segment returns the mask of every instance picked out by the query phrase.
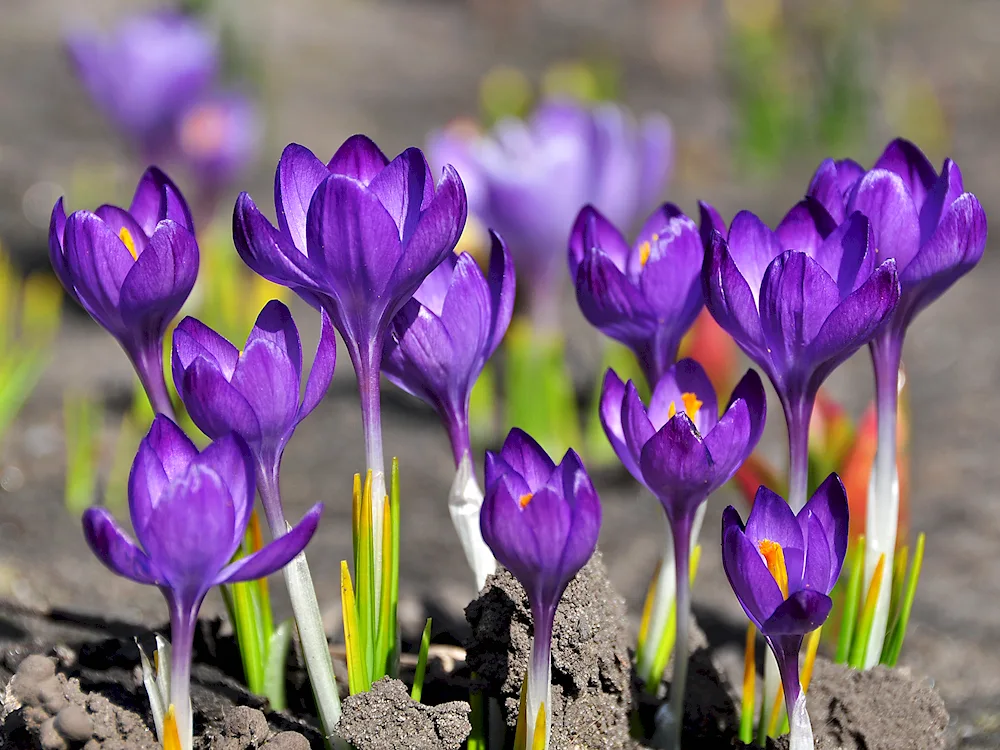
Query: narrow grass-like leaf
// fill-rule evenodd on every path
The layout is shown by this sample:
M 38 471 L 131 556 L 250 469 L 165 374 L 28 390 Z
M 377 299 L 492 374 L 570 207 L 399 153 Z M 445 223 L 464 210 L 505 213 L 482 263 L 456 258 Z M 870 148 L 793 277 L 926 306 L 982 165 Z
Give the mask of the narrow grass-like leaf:
M 273 615 L 270 599 L 268 579 L 264 577 L 256 581 L 258 592 L 256 599 L 259 603 L 261 614 L 261 630 L 263 642 L 267 644 L 270 640 L 274 632 Z M 253 553 L 263 549 L 264 543 L 259 514 L 255 508 L 251 513 L 245 544 Z
M 348 565 L 346 560 L 341 562 L 341 581 L 342 609 L 348 670 L 349 691 L 352 696 L 370 689 L 369 673 L 366 668 L 366 661 L 358 621 L 357 605 Z
M 428 617 L 422 634 L 417 664 L 416 665 L 413 684 L 411 692 L 411 697 L 415 702 L 420 702 L 422 696 L 422 692 L 426 670 L 431 635 L 432 619 Z
M 361 547 L 360 537 L 361 533 L 361 515 L 362 489 L 360 474 L 356 473 L 354 477 L 352 497 L 352 545 L 354 568 L 356 572 L 359 568 L 359 554 Z
M 783 685 L 779 685 L 774 704 L 771 709 L 767 723 L 767 736 L 774 737 L 777 735 L 778 728 L 784 712 L 784 698 Z
M 234 624 L 248 689 L 256 695 L 263 695 L 264 687 L 264 647 L 260 629 L 258 610 L 253 598 L 257 586 L 253 581 L 230 584 L 236 620 Z
M 359 564 L 355 571 L 357 582 L 356 594 L 358 603 L 359 631 L 360 643 L 366 662 L 368 676 L 375 675 L 375 618 L 376 610 L 374 576 L 374 536 L 372 516 L 372 490 L 373 480 L 372 471 L 368 470 L 362 495 L 360 530 L 361 547 L 359 557 Z
M 662 636 L 659 640 L 655 657 L 649 674 L 645 682 L 645 689 L 647 693 L 655 695 L 659 687 L 665 669 L 674 650 L 676 634 L 676 609 L 675 604 L 671 604 L 669 615 L 664 627 Z M 701 545 L 696 545 L 692 551 L 690 559 L 689 586 L 693 587 L 696 579 L 701 553 Z
M 753 742 L 753 734 L 756 682 L 756 658 L 755 654 L 756 638 L 756 629 L 751 621 L 748 625 L 745 643 L 743 684 L 739 736 L 740 741 L 748 745 Z
M 526 711 L 527 695 L 527 685 L 528 677 L 527 672 L 525 672 L 520 693 L 518 713 L 517 721 L 515 731 L 514 745 L 513 746 L 514 750 L 527 750 L 527 715 Z
M 486 750 L 487 744 L 488 725 L 485 707 L 486 703 L 483 693 L 475 690 L 470 692 L 469 698 L 470 706 L 470 722 L 472 730 L 467 740 L 466 750 Z M 474 682 L 477 678 L 476 673 L 472 673 L 471 677 Z
M 163 750 L 182 750 L 181 744 L 174 706 L 170 705 L 164 717 L 163 728 L 164 735 L 162 740 Z
M 375 651 L 375 669 L 371 681 L 375 682 L 391 672 L 394 646 L 392 631 L 391 601 L 392 597 L 391 585 L 393 560 L 392 525 L 392 512 L 390 500 L 386 496 L 383 500 L 383 529 L 382 540 L 383 554 L 382 580 L 380 588 L 380 602 Z
M 643 663 L 644 655 L 649 635 L 649 624 L 651 617 L 657 589 L 657 583 L 660 570 L 662 564 L 662 560 L 658 562 L 651 581 L 648 587 L 643 607 L 642 615 L 638 634 L 635 661 L 637 665 Z
M 102 413 L 98 404 L 86 395 L 68 393 L 64 393 L 64 420 L 66 447 L 66 467 L 65 500 L 67 509 L 72 513 L 81 515 L 96 499 Z
M 907 567 L 909 554 L 909 546 L 906 544 L 894 558 L 891 586 L 889 614 L 887 620 L 888 626 L 891 630 L 891 625 L 895 622 L 899 614 L 900 598 L 906 578 Z
M 847 663 L 851 652 L 860 600 L 863 576 L 864 554 L 864 536 L 859 536 L 853 552 L 850 557 L 848 580 L 844 593 L 842 614 L 838 642 L 834 658 L 834 663 L 843 665 Z
M 870 638 L 874 619 L 874 615 L 885 567 L 885 554 L 881 553 L 875 569 L 868 590 L 863 607 L 859 615 L 857 629 L 852 646 L 849 661 L 849 666 L 854 669 L 863 669 L 865 656 Z
M 884 649 L 881 661 L 888 666 L 892 667 L 896 666 L 906 634 L 913 603 L 921 571 L 925 545 L 925 534 L 921 533 L 918 537 L 911 565 L 904 592 L 902 595 L 899 615 L 892 627 L 890 635 L 887 640 L 888 648 Z
M 279 624 L 273 631 L 268 641 L 265 665 L 264 688 L 264 693 L 269 700 L 271 709 L 278 711 L 284 710 L 287 706 L 285 689 L 287 661 L 295 622 L 291 619 L 287 619 Z
M 134 639 L 139 650 L 143 684 L 149 700 L 157 738 L 163 744 L 164 730 L 163 724 L 166 711 L 166 699 L 161 693 L 156 678 L 157 672 L 152 665 L 138 639 Z
M 546 750 L 546 708 L 544 700 L 540 705 L 536 720 L 534 734 L 532 744 L 532 750 Z
M 392 556 L 391 575 L 390 632 L 391 661 L 387 672 L 393 677 L 397 677 L 398 673 L 400 642 L 398 626 L 399 577 L 400 565 L 400 532 L 401 498 L 399 468 L 398 458 L 394 457 L 391 464 L 390 489 L 389 495 L 392 520 Z

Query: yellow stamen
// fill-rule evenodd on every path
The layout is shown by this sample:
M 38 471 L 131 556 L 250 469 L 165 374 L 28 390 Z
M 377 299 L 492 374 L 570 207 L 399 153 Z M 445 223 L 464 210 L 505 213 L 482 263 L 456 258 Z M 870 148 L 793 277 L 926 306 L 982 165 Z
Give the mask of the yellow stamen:
M 768 569 L 778 586 L 782 594 L 783 598 L 787 599 L 788 595 L 788 578 L 784 555 L 781 545 L 770 540 L 765 539 L 759 542 L 759 551 L 766 561 Z
M 175 707 L 171 703 L 164 718 L 163 727 L 163 750 L 181 750 L 181 745 L 176 717 Z
M 137 259 L 137 252 L 134 239 L 129 231 L 126 227 L 122 227 L 119 232 L 119 237 L 133 258 L 133 259 Z
M 640 260 L 640 264 L 643 268 L 646 264 L 651 254 L 651 245 L 649 241 L 644 241 L 639 248 Z
M 703 403 L 695 393 L 687 392 L 682 394 L 681 397 L 685 412 L 693 422 Z M 672 418 L 676 415 L 677 411 L 676 403 L 672 401 L 668 408 L 668 419 Z
M 519 498 L 519 505 L 522 509 L 526 507 L 533 498 L 533 493 L 526 493 Z

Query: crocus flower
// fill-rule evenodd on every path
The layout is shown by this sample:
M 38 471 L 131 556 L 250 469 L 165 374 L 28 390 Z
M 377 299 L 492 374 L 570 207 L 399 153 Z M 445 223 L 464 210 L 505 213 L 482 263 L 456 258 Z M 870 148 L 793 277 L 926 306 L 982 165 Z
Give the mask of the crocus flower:
M 569 264 L 579 305 L 587 320 L 607 335 L 629 346 L 635 353 L 650 384 L 655 384 L 675 361 L 682 338 L 694 322 L 703 305 L 701 275 L 704 253 L 697 225 L 672 204 L 664 204 L 649 217 L 630 249 L 621 232 L 592 206 L 585 207 L 577 217 L 569 242 Z
M 660 500 L 672 530 L 675 580 L 669 586 L 659 585 L 649 632 L 660 633 L 669 611 L 669 598 L 675 594 L 676 627 L 674 680 L 671 691 L 671 706 L 678 748 L 682 724 L 690 612 L 689 567 L 692 537 L 698 514 L 710 494 L 730 480 L 761 439 L 766 417 L 766 396 L 760 378 L 752 369 L 742 378 L 720 418 L 715 391 L 699 363 L 689 359 L 678 362 L 655 384 L 647 410 L 631 380 L 625 385 L 612 369 L 606 374 L 601 399 L 601 418 L 608 438 L 625 467 Z M 658 684 L 660 675 L 652 675 Z
M 550 686 L 551 674 L 551 640 L 556 608 L 568 584 L 591 557 L 596 547 L 602 516 L 599 498 L 579 457 L 573 450 L 568 450 L 558 467 L 530 436 L 515 428 L 508 435 L 499 453 L 486 452 L 486 495 L 481 518 L 482 535 L 497 558 L 521 583 L 529 600 L 533 623 L 531 659 L 528 670 L 526 715 L 529 743 L 534 742 L 538 732 L 543 731 L 547 748 L 551 718 Z M 544 729 L 536 727 L 542 708 L 544 712 Z
M 820 486 L 806 505 L 796 514 L 780 496 L 762 486 L 758 489 L 747 523 L 743 524 L 737 510 L 730 505 L 722 516 L 722 540 L 724 569 L 736 596 L 747 615 L 766 640 L 777 662 L 791 725 L 793 748 L 812 748 L 812 735 L 799 678 L 799 653 L 805 635 L 823 625 L 833 605 L 829 595 L 838 579 L 847 549 L 848 535 L 848 505 L 845 490 L 836 474 L 831 474 Z
M 917 146 L 901 138 L 891 142 L 869 172 L 854 162 L 826 160 L 819 166 L 807 191 L 835 217 L 858 211 L 869 218 L 880 257 L 895 259 L 899 274 L 900 300 L 887 325 L 873 338 L 870 345 L 875 374 L 878 433 L 878 447 L 872 475 L 872 506 L 866 517 L 866 574 L 870 580 L 880 555 L 885 554 L 888 569 L 892 570 L 892 555 L 896 544 L 899 497 L 896 453 L 899 371 L 906 332 L 914 317 L 974 267 L 983 255 L 987 237 L 987 219 L 978 198 L 964 189 L 961 171 L 952 159 L 945 159 L 940 175 Z M 881 653 L 888 617 L 891 586 L 888 581 L 881 588 L 866 664 L 873 667 Z
M 299 334 L 288 308 L 280 301 L 272 300 L 261 311 L 241 351 L 201 321 L 187 316 L 177 327 L 173 335 L 172 368 L 175 385 L 193 422 L 211 439 L 218 439 L 232 431 L 246 442 L 254 461 L 257 483 L 272 533 L 278 535 L 285 533 L 285 522 L 280 497 L 278 478 L 283 451 L 299 423 L 312 412 L 325 394 L 333 375 L 336 357 L 336 343 L 332 326 L 326 313 L 322 312 L 322 330 L 315 358 L 305 386 L 304 396 L 300 397 L 303 358 Z
M 614 225 L 629 228 L 651 207 L 664 188 L 672 166 L 672 130 L 663 116 L 651 116 L 637 124 L 627 111 L 609 104 L 594 108 L 568 101 L 552 101 L 542 104 L 527 121 L 509 119 L 501 121 L 490 133 L 472 143 L 462 134 L 449 139 L 435 138 L 438 149 L 460 155 L 460 173 L 473 185 L 480 202 L 471 204 L 472 211 L 505 238 L 511 249 L 526 292 L 527 305 L 537 327 L 552 328 L 556 322 L 561 257 L 576 215 L 585 204 L 594 204 Z
M 125 533 L 105 508 L 89 508 L 82 517 L 86 540 L 99 559 L 116 574 L 137 582 L 157 586 L 163 592 L 170 612 L 172 641 L 170 680 L 170 697 L 183 749 L 191 750 L 192 728 L 189 689 L 194 630 L 200 606 L 209 590 L 216 585 L 259 579 L 280 569 L 302 551 L 315 531 L 323 505 L 316 504 L 293 530 L 257 551 L 234 562 L 233 557 L 243 540 L 254 500 L 253 465 L 244 443 L 234 435 L 226 436 L 199 453 L 194 445 L 169 418 L 158 414 L 139 448 L 129 478 L 129 510 L 138 544 Z
M 805 504 L 808 475 L 808 429 L 816 394 L 828 374 L 877 334 L 896 306 L 900 294 L 895 262 L 890 258 L 876 267 L 877 250 L 867 218 L 855 212 L 838 225 L 815 199 L 807 198 L 790 211 L 774 232 L 750 212 L 742 212 L 734 218 L 726 240 L 718 230 L 712 232 L 703 273 L 706 303 L 719 325 L 729 333 L 744 352 L 767 373 L 781 400 L 788 426 L 790 465 L 790 502 L 796 511 Z
M 55 272 L 68 293 L 102 326 L 118 340 L 135 367 L 155 412 L 173 414 L 163 374 L 162 354 L 165 331 L 191 292 L 198 273 L 199 255 L 188 205 L 174 183 L 161 171 L 152 166 L 141 177 L 129 210 L 104 204 L 94 212 L 79 210 L 67 217 L 60 198 L 52 212 L 49 234 L 50 259 Z
M 449 509 L 468 561 L 475 575 L 478 589 L 484 585 L 486 576 L 495 571 L 495 562 L 479 531 L 479 518 L 483 495 L 476 481 L 469 432 L 470 393 L 487 361 L 502 341 L 513 312 L 515 285 L 514 267 L 509 252 L 501 239 L 494 233 L 488 275 L 484 275 L 474 258 L 468 253 L 450 254 L 425 280 L 413 297 L 393 319 L 383 361 L 383 371 L 391 381 L 404 390 L 422 399 L 437 411 L 449 435 L 456 467 L 456 475 L 449 497 Z
M 249 268 L 270 281 L 290 288 L 313 306 L 326 310 L 345 342 L 359 382 L 368 469 L 373 472 L 373 497 L 385 497 L 385 482 L 380 413 L 380 371 L 386 335 L 392 320 L 428 275 L 453 249 L 462 233 L 467 210 L 464 188 L 455 170 L 448 166 L 436 189 L 427 162 L 419 149 L 409 148 L 390 162 L 371 140 L 359 134 L 347 140 L 326 165 L 303 146 L 292 144 L 285 148 L 276 170 L 275 189 L 278 229 L 263 216 L 247 193 L 240 194 L 234 212 L 234 244 Z M 373 502 L 373 526 L 376 535 L 375 578 L 378 583 L 381 564 L 382 502 Z
M 68 41 L 69 53 L 81 80 L 96 104 L 147 160 L 160 159 L 172 143 L 173 129 L 180 113 L 209 89 L 217 74 L 219 63 L 218 41 L 215 34 L 194 18 L 176 13 L 162 11 L 128 17 L 109 35 L 102 37 L 94 33 L 77 32 Z

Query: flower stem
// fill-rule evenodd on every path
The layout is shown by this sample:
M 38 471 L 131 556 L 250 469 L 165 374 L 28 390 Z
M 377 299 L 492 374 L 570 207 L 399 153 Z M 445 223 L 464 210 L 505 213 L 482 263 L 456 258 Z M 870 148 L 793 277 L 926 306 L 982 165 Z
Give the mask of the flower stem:
M 190 679 L 194 632 L 197 616 L 198 606 L 186 606 L 178 601 L 170 601 L 171 630 L 170 703 L 173 707 L 177 728 L 182 750 L 191 750 L 193 742 L 193 720 L 190 696 Z
M 456 468 L 460 466 L 465 456 L 472 454 L 470 431 L 468 415 L 469 411 L 469 403 L 467 399 L 465 406 L 465 414 L 461 413 L 457 410 L 453 411 L 451 409 L 444 420 L 452 449 Z
M 533 605 L 531 609 L 534 626 L 529 668 L 527 678 L 528 682 L 526 714 L 527 735 L 527 747 L 534 748 L 533 741 L 536 731 L 536 724 L 540 708 L 544 704 L 544 748 L 548 747 L 551 723 L 551 643 L 555 612 L 555 606 L 539 606 Z
M 875 381 L 877 421 L 877 451 L 870 480 L 866 517 L 865 548 L 865 585 L 870 584 L 880 557 L 885 554 L 885 570 L 893 571 L 893 559 L 896 543 L 899 509 L 899 488 L 897 466 L 897 420 L 899 373 L 901 357 L 901 347 L 893 335 L 885 334 L 871 344 Z M 879 662 L 887 630 L 892 584 L 891 576 L 884 576 L 878 593 L 872 628 L 864 663 L 865 670 L 874 666 Z
M 152 408 L 154 412 L 165 415 L 176 423 L 176 418 L 166 383 L 164 374 L 162 340 L 158 340 L 153 343 L 138 347 L 135 353 L 125 349 L 131 360 Z
M 480 515 L 484 497 L 475 476 L 471 453 L 466 452 L 458 465 L 455 477 L 449 493 L 449 511 L 468 563 L 475 577 L 477 590 L 481 590 L 485 584 L 487 576 L 495 572 L 496 562 L 492 552 L 483 539 L 480 527 Z
M 676 514 L 670 517 L 674 540 L 676 583 L 676 631 L 674 668 L 670 694 L 670 703 L 671 713 L 674 723 L 674 743 L 673 747 L 677 750 L 681 749 L 681 737 L 684 721 L 684 703 L 688 663 L 688 647 L 690 624 L 690 581 L 689 577 L 691 542 L 693 515 L 685 514 Z
M 330 737 L 340 718 L 341 706 L 328 643 L 323 626 L 322 618 L 310 572 L 304 551 L 282 569 L 301 645 L 307 673 L 312 687 L 324 736 Z M 278 465 L 268 472 L 258 466 L 258 486 L 273 539 L 277 539 L 288 531 L 288 526 L 283 514 L 280 494 Z M 340 743 L 340 739 L 334 738 L 334 743 Z
M 785 415 L 788 434 L 789 452 L 789 477 L 788 502 L 793 512 L 798 513 L 806 503 L 808 498 L 809 442 L 809 431 L 810 421 L 815 401 L 814 397 L 785 398 L 782 403 Z
M 376 623 L 381 615 L 379 611 L 381 599 L 384 501 L 386 491 L 382 437 L 380 389 L 381 345 L 351 353 L 358 381 L 364 433 L 366 460 L 366 468 L 372 472 L 372 522 L 374 563 L 373 572 L 375 590 L 373 603 Z

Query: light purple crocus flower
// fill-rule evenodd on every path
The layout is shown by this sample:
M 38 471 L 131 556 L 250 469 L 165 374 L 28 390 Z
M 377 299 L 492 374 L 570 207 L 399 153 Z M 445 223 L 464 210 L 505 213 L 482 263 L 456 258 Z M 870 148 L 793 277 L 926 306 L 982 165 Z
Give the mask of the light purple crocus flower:
M 892 570 L 892 557 L 896 544 L 898 512 L 897 443 L 898 380 L 905 335 L 914 317 L 980 262 L 987 240 L 987 218 L 978 198 L 964 189 L 961 171 L 955 161 L 945 159 L 940 175 L 916 145 L 899 138 L 890 143 L 869 172 L 855 162 L 826 160 L 820 165 L 807 191 L 836 218 L 857 210 L 869 218 L 880 257 L 894 259 L 899 273 L 900 301 L 885 327 L 871 340 L 870 347 L 874 367 L 878 424 L 878 445 L 866 522 L 866 575 L 870 579 L 880 555 L 885 554 L 888 569 Z M 866 666 L 874 666 L 880 654 L 887 625 L 890 587 L 887 582 L 881 589 Z
M 220 61 L 217 36 L 196 19 L 178 13 L 161 11 L 132 16 L 122 21 L 112 33 L 104 37 L 92 32 L 77 32 L 68 39 L 69 53 L 81 80 L 92 98 L 114 124 L 134 145 L 142 157 L 149 161 L 161 159 L 173 143 L 173 129 L 180 114 L 210 89 L 217 74 Z
M 628 471 L 658 498 L 670 523 L 675 558 L 676 624 L 674 681 L 671 690 L 671 707 L 675 722 L 675 747 L 680 747 L 687 665 L 690 610 L 690 584 L 689 573 L 693 531 L 698 511 L 713 492 L 730 480 L 754 450 L 763 433 L 766 417 L 766 396 L 760 377 L 750 369 L 734 390 L 730 401 L 720 418 L 715 390 L 702 367 L 695 360 L 685 359 L 670 367 L 655 385 L 647 409 L 632 381 L 624 384 L 613 370 L 607 371 L 601 397 L 601 420 L 609 440 Z
M 831 474 L 798 513 L 794 513 L 784 499 L 762 485 L 758 490 L 745 526 L 737 510 L 730 505 L 724 512 L 722 522 L 722 548 L 724 569 L 739 602 L 747 615 L 764 637 L 773 653 L 778 667 L 793 735 L 793 746 L 812 746 L 811 730 L 799 676 L 799 656 L 804 636 L 824 624 L 832 607 L 831 592 L 839 577 L 847 550 L 849 509 L 845 489 L 836 474 Z M 803 745 L 796 745 L 797 740 L 810 740 Z
M 675 361 L 681 340 L 704 306 L 701 278 L 704 253 L 698 227 L 674 205 L 668 203 L 656 210 L 647 221 L 630 248 L 621 232 L 592 206 L 585 207 L 577 217 L 569 242 L 569 264 L 580 308 L 587 320 L 607 335 L 629 346 L 636 355 L 650 385 L 655 384 Z
M 244 537 L 254 501 L 253 464 L 243 441 L 234 435 L 226 436 L 199 453 L 196 447 L 170 419 L 159 414 L 141 443 L 130 473 L 128 494 L 131 521 L 138 544 L 128 536 L 105 508 L 90 508 L 83 515 L 83 529 L 89 545 L 100 560 L 116 574 L 137 582 L 159 587 L 170 610 L 171 640 L 170 696 L 183 748 L 190 749 L 192 728 L 189 689 L 194 631 L 200 606 L 209 590 L 216 585 L 259 579 L 278 571 L 303 550 L 317 527 L 323 504 L 316 504 L 289 533 L 237 561 L 232 560 Z
M 653 206 L 667 183 L 674 158 L 671 126 L 664 116 L 649 116 L 638 124 L 626 110 L 610 104 L 592 107 L 568 101 L 548 101 L 539 106 L 527 121 L 508 119 L 500 121 L 489 134 L 474 141 L 463 136 L 435 135 L 435 160 L 438 152 L 460 160 L 459 171 L 472 187 L 479 203 L 470 203 L 471 210 L 505 238 L 511 249 L 525 291 L 526 303 L 537 328 L 550 329 L 558 325 L 558 296 L 562 255 L 575 218 L 583 206 L 591 203 L 615 225 L 629 229 Z
M 817 200 L 808 198 L 796 205 L 773 231 L 751 213 L 743 211 L 734 218 L 727 239 L 713 230 L 703 272 L 706 304 L 719 325 L 731 335 L 743 351 L 767 373 L 781 401 L 788 426 L 790 463 L 790 502 L 796 511 L 806 502 L 808 475 L 808 428 L 817 391 L 827 376 L 853 353 L 871 340 L 888 320 L 899 299 L 899 282 L 894 260 L 881 261 L 868 219 L 855 212 L 838 225 Z
M 294 143 L 285 148 L 276 170 L 275 195 L 278 223 L 277 229 L 262 215 L 248 194 L 240 194 L 234 212 L 234 242 L 239 253 L 250 268 L 268 280 L 290 288 L 315 307 L 325 309 L 344 340 L 358 379 L 364 428 L 367 467 L 373 472 L 373 497 L 383 497 L 385 484 L 380 412 L 380 374 L 385 338 L 392 320 L 432 270 L 453 250 L 461 235 L 467 215 L 466 196 L 457 172 L 447 166 L 437 187 L 421 150 L 411 147 L 390 162 L 370 139 L 360 134 L 348 139 L 326 165 L 307 149 Z M 383 503 L 372 503 L 376 542 L 381 538 Z M 381 566 L 381 544 L 376 544 L 376 574 Z
M 469 402 L 472 389 L 487 361 L 502 341 L 512 316 L 515 291 L 514 268 L 510 253 L 500 237 L 492 233 L 492 246 L 488 274 L 484 273 L 469 253 L 450 254 L 427 277 L 413 296 L 393 319 L 386 342 L 382 371 L 395 385 L 425 401 L 437 411 L 448 432 L 456 466 L 471 453 L 469 429 Z
M 141 177 L 129 210 L 104 204 L 94 212 L 80 210 L 67 217 L 60 198 L 52 212 L 49 233 L 50 258 L 54 271 L 69 294 L 103 327 L 119 341 L 135 368 L 154 410 L 167 416 L 173 413 L 164 378 L 162 356 L 164 334 L 193 288 L 198 272 L 199 254 L 188 204 L 172 181 L 158 169 L 152 166 Z
M 257 484 L 272 534 L 278 536 L 285 533 L 285 522 L 279 490 L 279 471 L 284 449 L 299 423 L 314 410 L 324 396 L 333 376 L 336 357 L 336 344 L 333 327 L 326 312 L 322 312 L 322 329 L 315 358 L 301 397 L 303 357 L 299 334 L 288 308 L 280 301 L 272 300 L 262 309 L 241 351 L 222 336 L 196 319 L 189 317 L 179 323 L 173 335 L 172 369 L 175 386 L 194 423 L 211 439 L 218 439 L 232 431 L 246 442 L 254 461 Z
M 552 630 L 557 606 L 568 584 L 593 555 L 598 539 L 602 514 L 600 500 L 578 455 L 569 449 L 558 467 L 531 437 L 518 428 L 510 432 L 499 453 L 486 452 L 486 495 L 481 518 L 482 535 L 496 557 L 521 583 L 529 600 L 533 623 L 533 638 L 528 675 L 526 715 L 529 743 L 538 736 L 536 726 L 540 708 L 545 707 L 544 747 L 547 747 L 552 712 L 550 699 Z

